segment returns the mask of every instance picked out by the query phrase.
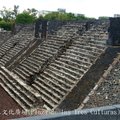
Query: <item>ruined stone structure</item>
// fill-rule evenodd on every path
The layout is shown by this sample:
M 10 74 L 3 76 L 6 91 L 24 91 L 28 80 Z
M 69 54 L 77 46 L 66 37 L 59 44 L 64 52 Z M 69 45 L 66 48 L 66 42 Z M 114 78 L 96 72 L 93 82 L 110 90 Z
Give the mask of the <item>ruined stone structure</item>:
M 85 75 L 90 73 L 90 70 L 94 64 L 97 64 L 97 60 L 105 53 L 108 48 L 106 45 L 106 42 L 108 38 L 108 31 L 109 21 L 98 21 L 91 22 L 91 25 L 86 27 L 86 22 L 74 22 L 60 23 L 62 24 L 61 28 L 58 24 L 58 29 L 53 31 L 49 33 L 46 39 L 36 38 L 34 36 L 35 32 L 32 26 L 20 28 L 16 35 L 15 35 L 9 39 L 0 46 L 0 84 L 3 89 L 25 110 L 37 109 L 54 110 L 64 109 L 65 110 L 78 108 L 82 101 L 85 97 L 81 96 L 84 92 L 85 87 L 87 86 L 87 82 L 83 79 Z M 75 92 L 79 87 L 80 93 L 79 91 Z M 82 85 L 84 88 L 83 90 Z M 111 64 L 110 63 L 105 64 Z
M 0 45 L 4 43 L 6 41 L 11 37 L 12 37 L 12 35 L 10 31 L 0 31 Z
M 109 18 L 110 20 L 110 25 L 108 30 L 109 34 L 109 40 L 108 38 L 107 43 L 108 45 L 112 45 L 116 46 L 120 45 L 120 18 L 118 17 L 116 18 Z

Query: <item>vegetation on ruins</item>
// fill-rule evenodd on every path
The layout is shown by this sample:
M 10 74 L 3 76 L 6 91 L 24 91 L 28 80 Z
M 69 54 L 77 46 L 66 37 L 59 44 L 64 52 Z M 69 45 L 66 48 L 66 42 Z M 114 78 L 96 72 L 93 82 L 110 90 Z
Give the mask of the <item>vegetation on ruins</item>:
M 101 20 L 105 20 L 110 18 L 106 16 L 105 16 L 100 16 L 99 19 Z
M 52 12 L 47 14 L 44 16 L 45 19 L 50 20 L 83 20 L 90 19 L 84 15 L 79 15 L 75 16 L 75 14 L 71 13 L 64 13 L 56 12 Z
M 4 6 L 2 10 L 0 10 L 0 27 L 5 29 L 6 30 L 11 30 L 12 26 L 14 23 L 21 24 L 30 24 L 35 22 L 36 20 L 37 19 L 41 17 L 41 16 L 38 15 L 38 10 L 37 10 L 34 8 L 25 10 L 20 13 L 19 12 L 19 7 L 18 5 L 14 5 L 13 11 L 12 9 L 8 9 L 5 7 Z M 50 13 L 49 13 L 44 16 L 43 15 L 43 19 L 50 20 L 60 20 L 64 21 L 73 20 L 80 20 L 93 19 L 95 18 L 89 18 L 84 15 L 85 14 L 76 15 L 72 13 L 68 13 L 56 12 L 52 12 Z
M 20 6 L 14 5 L 14 9 L 13 10 L 9 9 L 8 9 L 5 7 L 4 6 L 2 10 L 0 10 L 0 17 L 1 15 L 0 22 L 0 27 L 5 29 L 6 30 L 11 30 L 11 27 L 15 20 L 17 15 L 18 15 L 18 11 L 19 7 Z
M 11 30 L 11 27 L 12 23 L 11 22 L 7 22 L 2 20 L 1 22 L 0 20 L 0 28 L 4 28 L 6 30 Z
M 12 10 L 13 9 L 8 9 L 5 7 L 4 6 L 2 10 L 0 10 L 0 17 L 1 15 L 0 20 L 0 27 L 5 29 L 6 30 L 11 30 L 12 26 L 14 23 L 27 24 L 33 23 L 36 19 L 37 18 L 36 16 L 38 11 L 35 9 L 34 8 L 25 10 L 21 13 L 19 13 L 19 7 L 18 5 L 14 5 L 14 9 Z

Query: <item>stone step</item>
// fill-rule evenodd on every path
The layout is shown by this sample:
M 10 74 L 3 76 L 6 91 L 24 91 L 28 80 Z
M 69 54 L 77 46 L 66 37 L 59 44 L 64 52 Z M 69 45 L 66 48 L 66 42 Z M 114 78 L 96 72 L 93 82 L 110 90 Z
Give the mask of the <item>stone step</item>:
M 38 58 L 42 58 L 47 59 L 50 57 L 51 57 L 51 55 L 44 53 L 41 51 L 37 51 L 33 53 L 30 57 L 34 56 L 38 56 Z
M 27 106 L 32 107 L 32 101 L 31 100 L 26 97 L 28 96 L 25 96 L 22 92 L 17 89 L 17 87 L 11 84 L 9 79 L 8 76 L 4 75 L 1 73 L 1 77 L 5 83 L 3 84 L 6 84 L 8 88 L 10 88 L 13 92 L 14 90 L 14 94 L 18 96 L 22 99 L 23 102 L 24 100 L 24 104 L 25 102 Z M 15 97 L 14 99 L 16 99 Z
M 27 68 L 32 69 L 34 71 L 38 71 L 38 67 L 32 65 L 30 62 L 24 61 L 21 65 L 26 67 Z
M 106 42 L 107 41 L 103 40 L 97 41 L 93 39 L 92 41 L 89 37 L 89 39 L 84 38 L 83 41 L 79 40 L 77 40 L 73 43 L 79 44 L 83 44 L 93 46 L 105 46 Z M 86 39 L 86 40 L 85 41 L 85 39 Z
M 70 72 L 72 72 L 72 70 L 68 69 L 66 67 L 62 67 L 62 66 L 54 65 L 52 64 L 51 66 L 49 66 L 49 70 L 52 70 L 53 71 L 54 70 L 57 74 L 60 74 L 62 78 L 62 77 L 67 80 L 67 82 L 69 82 L 69 83 L 74 84 L 76 81 L 78 77 L 79 77 L 72 74 Z M 75 74 L 75 71 L 73 71 L 74 73 Z M 79 75 L 79 76 L 81 76 Z
M 30 57 L 27 59 L 25 60 L 30 63 L 34 66 L 39 67 L 39 65 L 43 64 L 42 63 L 42 61 L 35 59 L 34 59 L 31 57 Z
M 77 77 L 77 75 L 80 75 L 80 71 L 84 73 L 85 71 L 86 70 L 75 67 L 72 65 L 71 65 L 59 60 L 55 60 L 56 63 L 67 68 L 69 68 L 74 71 L 75 71 Z
M 61 39 L 63 37 L 61 36 L 57 36 L 55 33 L 54 35 L 48 34 L 48 38 L 51 39 L 51 38 L 54 39 Z
M 14 93 L 16 92 L 11 89 L 13 88 L 9 88 L 9 87 L 2 79 L 1 77 L 0 80 L 1 81 L 0 84 L 4 89 L 12 98 L 16 100 L 17 103 L 21 106 L 22 106 L 22 108 L 26 110 L 26 109 L 30 109 L 30 106 L 24 102 L 21 98 L 22 97 L 20 97 Z
M 59 82 L 57 82 L 55 79 L 51 79 L 51 77 L 48 75 L 47 76 L 49 76 L 49 77 L 46 77 L 46 73 L 41 74 L 41 78 L 47 80 L 48 82 L 52 83 L 52 85 L 53 85 L 59 89 L 64 92 L 63 93 L 65 93 L 70 90 L 68 88 L 65 88 L 66 86 L 64 87 L 63 84 L 60 83 L 60 84 L 58 84 Z M 49 77 L 50 77 L 50 78 Z
M 13 72 L 17 73 L 15 72 L 20 73 L 17 75 L 22 77 L 21 78 L 25 79 L 24 80 L 30 75 L 28 73 L 24 72 L 21 68 L 17 67 Z
M 47 58 L 51 57 L 52 55 L 47 53 L 47 52 L 44 51 L 40 49 L 36 51 L 32 54 L 34 55 L 34 53 L 36 57 L 38 53 L 38 57 L 39 56 L 46 59 Z
M 33 100 L 33 98 L 30 96 L 28 92 L 26 93 L 26 91 L 24 91 L 25 89 L 23 89 L 23 87 L 20 86 L 18 83 L 15 82 L 15 80 L 13 81 L 13 78 L 10 79 L 9 77 L 4 77 L 7 78 L 6 80 L 7 80 L 6 83 L 8 83 L 10 86 L 15 87 L 13 88 L 15 92 L 15 91 L 18 92 L 18 93 L 21 96 L 21 99 L 23 97 L 24 100 L 27 101 L 28 104 L 31 106 L 32 106 L 31 104 L 34 104 L 35 100 Z M 5 75 L 5 74 L 4 74 Z M 11 80 L 12 79 L 12 80 Z
M 41 48 L 40 51 L 44 53 L 42 54 L 46 54 L 50 56 L 51 56 L 56 53 L 56 50 L 54 50 L 50 48 L 50 49 L 46 47 L 43 48 L 45 49 Z
M 54 104 L 58 104 L 59 100 L 57 96 L 53 94 L 53 91 L 50 91 L 46 88 L 48 87 L 42 86 L 44 85 L 39 82 L 35 81 L 34 84 L 37 84 L 35 85 L 39 87 L 38 91 L 39 89 L 42 93 L 42 94 L 46 96 L 50 99 L 52 99 L 50 100 L 56 103 Z
M 49 104 L 50 107 L 49 108 L 51 109 L 55 107 L 56 105 L 56 103 L 52 101 L 47 97 L 49 96 L 47 96 L 42 93 L 40 88 L 35 84 L 33 84 L 32 87 L 37 91 L 38 91 L 42 98 L 45 103 L 46 105 L 46 103 Z
M 27 77 L 28 76 L 33 74 L 33 70 L 32 69 L 30 70 L 25 68 L 27 67 L 25 67 L 21 65 L 22 66 L 17 67 L 20 69 L 25 73 L 26 73 Z
M 13 72 L 14 73 L 21 79 L 24 81 L 25 81 L 28 76 L 29 78 L 28 74 L 24 73 L 25 74 L 21 73 L 22 72 L 17 69 L 14 69 Z
M 6 62 L 6 60 L 1 59 L 0 62 L 1 66 L 4 66 Z
M 5 65 L 1 60 L 0 62 L 0 66 L 4 66 Z
M 53 92 L 54 95 L 58 96 L 58 98 L 60 98 L 66 94 L 57 88 L 59 87 L 55 87 L 51 82 L 46 80 L 46 81 L 42 79 L 40 78 L 42 77 L 38 77 L 37 80 L 37 82 L 41 83 L 41 84 L 47 88 L 45 89 L 49 89 L 48 90 Z M 35 82 L 36 82 L 36 81 L 35 80 Z
M 46 44 L 45 45 L 47 44 L 51 46 L 51 45 L 54 46 L 60 46 L 64 44 L 64 42 L 62 41 L 60 41 L 48 40 Z
M 4 61 L 5 59 L 5 62 L 9 60 L 11 58 L 9 56 L 5 56 L 0 60 L 3 60 Z
M 29 78 L 29 76 L 33 74 L 31 71 L 27 72 L 26 73 L 27 69 L 25 72 L 25 69 L 21 68 L 22 67 L 24 66 L 22 66 L 17 68 L 13 70 L 14 73 L 18 75 L 21 79 L 25 81 L 25 80 Z
M 89 53 L 84 52 L 80 50 L 76 47 L 77 49 L 76 50 L 70 49 L 69 49 L 65 52 L 67 52 L 67 55 L 71 56 L 68 54 L 70 54 L 74 53 L 79 55 L 80 56 L 85 57 L 92 60 L 96 58 L 97 57 L 93 55 L 88 52 Z M 79 58 L 79 60 L 80 60 L 80 59 Z
M 59 49 L 57 48 L 58 49 L 55 48 L 44 46 L 42 47 L 41 47 L 40 51 L 45 52 L 51 55 L 52 54 L 57 53 L 55 52 Z
M 88 69 L 88 66 L 84 65 L 74 61 L 71 61 L 70 59 L 66 59 L 61 57 L 57 59 L 68 64 L 75 66 L 76 68 L 80 68 L 85 70 Z
M 41 62 L 41 63 L 45 61 L 46 59 L 47 58 L 37 55 L 32 55 L 28 57 L 26 60 L 23 61 L 25 61 L 28 59 L 31 59 L 31 61 L 36 61 L 34 60 L 39 61 Z M 48 58 L 49 58 L 49 57 L 48 56 Z
M 69 55 L 67 56 L 71 55 L 69 56 L 74 57 L 80 60 L 81 61 L 82 61 L 86 62 L 91 63 L 92 60 L 86 56 L 82 56 L 77 53 L 79 52 L 77 52 L 73 49 L 74 50 L 71 49 L 70 51 L 65 53 L 66 56 Z M 62 54 L 62 56 L 63 56 L 63 55 Z
M 58 39 L 60 40 L 49 39 L 48 43 L 56 43 L 54 44 L 58 43 L 56 44 L 62 44 L 60 45 L 64 44 L 64 40 Z
M 60 84 L 64 86 L 64 87 L 69 89 L 70 87 L 71 89 L 72 83 L 70 83 L 67 81 L 68 80 L 64 78 L 59 74 L 55 71 L 47 69 L 44 71 L 44 75 L 45 73 L 46 77 L 50 77 L 48 78 L 53 79 L 57 82 L 59 83 L 57 84 Z
M 70 47 L 70 49 L 68 49 L 68 51 L 71 51 L 75 53 L 77 53 L 77 52 L 81 52 L 86 54 L 87 53 L 87 55 L 91 56 L 91 57 L 94 57 L 94 56 L 98 55 L 99 52 L 98 51 L 96 51 L 97 49 L 93 49 L 90 46 L 86 46 L 84 45 L 84 47 L 81 47 L 81 45 L 77 45 L 76 43 L 75 45 Z M 91 50 L 92 49 L 92 50 Z M 88 53 L 89 53 L 89 54 Z
M 64 56 L 66 55 L 63 56 L 62 54 L 61 58 L 66 60 L 67 59 L 68 60 L 69 58 L 69 60 L 77 63 L 82 64 L 87 67 L 91 65 L 92 65 L 92 63 L 84 61 L 76 57 L 72 57 L 69 53 L 69 55 Z
M 84 42 L 79 43 L 84 46 L 85 45 L 92 46 L 100 49 L 104 49 L 105 47 L 105 45 L 98 44 L 94 44 L 89 42 L 86 43 Z
M 93 46 L 86 44 L 83 45 L 81 41 L 81 44 L 78 44 L 74 42 L 74 44 L 73 42 L 74 47 L 78 47 L 79 48 L 88 50 L 96 52 L 99 51 L 100 51 L 102 50 L 96 47 L 98 46 L 93 45 L 95 46 Z M 103 45 L 103 47 L 104 47 L 104 46 Z
M 58 49 L 60 46 L 60 45 L 48 44 L 46 43 L 41 46 L 54 49 Z
M 76 80 L 76 77 L 78 77 L 82 75 L 84 73 L 82 71 L 80 72 L 81 71 L 77 72 L 71 69 L 61 65 L 54 63 L 52 63 L 49 68 L 53 70 L 55 69 L 59 71 L 60 72 L 62 73 L 60 74 L 66 74 L 70 76 L 68 77 L 74 80 Z
M 21 107 L 25 108 L 23 109 L 28 109 L 36 107 L 38 107 L 39 100 L 40 99 L 35 96 L 36 95 L 36 91 L 32 92 L 34 91 L 30 88 L 25 88 L 28 87 L 24 85 L 26 84 L 23 84 L 21 80 L 19 79 L 18 78 L 16 75 L 8 71 L 6 68 L 2 67 L 1 66 L 0 77 L 1 75 L 0 79 L 1 77 L 3 81 L 4 79 L 4 86 L 7 86 L 7 88 L 4 88 L 9 90 L 8 93 L 12 91 L 12 93 L 10 94 L 19 104 L 19 100 L 20 102 Z M 24 106 L 25 104 L 27 107 L 27 108 Z M 11 94 L 14 93 L 14 95 Z M 17 95 L 17 100 L 16 98 Z

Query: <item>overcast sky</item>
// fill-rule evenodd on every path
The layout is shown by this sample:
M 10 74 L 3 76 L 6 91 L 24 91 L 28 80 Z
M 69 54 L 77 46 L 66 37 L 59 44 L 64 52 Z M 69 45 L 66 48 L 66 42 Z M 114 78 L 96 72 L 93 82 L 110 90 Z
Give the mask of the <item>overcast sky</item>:
M 91 17 L 95 17 L 97 18 L 99 16 L 113 16 L 115 14 L 120 14 L 120 0 L 0 0 L 0 9 L 4 8 L 2 7 L 4 6 L 8 8 L 13 8 L 14 5 L 18 5 L 21 7 L 19 8 L 21 11 L 28 8 L 36 8 L 38 10 L 46 10 L 55 11 L 59 8 L 65 8 L 67 12 L 69 12 L 85 14 L 85 16 Z

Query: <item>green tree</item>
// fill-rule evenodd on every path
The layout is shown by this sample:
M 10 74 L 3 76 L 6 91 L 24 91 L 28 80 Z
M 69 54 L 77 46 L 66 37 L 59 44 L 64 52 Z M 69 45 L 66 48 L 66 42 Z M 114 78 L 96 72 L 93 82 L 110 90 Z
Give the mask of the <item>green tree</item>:
M 72 13 L 67 13 L 68 19 L 69 20 L 75 20 L 76 18 L 74 14 Z
M 106 16 L 105 16 L 100 16 L 99 19 L 101 20 L 105 20 L 110 18 Z
M 0 21 L 2 21 L 3 20 L 0 16 Z
M 75 14 L 71 13 L 64 13 L 56 12 L 53 12 L 46 14 L 44 18 L 48 20 L 65 20 L 63 21 L 70 20 L 85 20 L 89 18 L 85 17 L 85 15 L 81 15 L 75 16 Z
M 30 9 L 28 7 L 28 9 L 23 12 L 25 12 L 35 17 L 37 17 L 38 12 L 39 11 L 34 8 Z
M 33 23 L 35 21 L 35 17 L 32 15 L 27 14 L 29 13 L 20 13 L 22 14 L 18 14 L 16 17 L 16 23 L 27 24 Z
M 64 20 L 62 21 L 67 20 L 74 20 L 75 18 L 74 14 L 70 13 L 64 13 L 56 12 L 52 12 L 47 14 L 46 14 L 44 18 L 48 20 Z
M 67 14 L 63 13 L 58 13 L 58 15 L 56 19 L 58 20 L 62 20 L 63 21 L 68 20 L 68 18 Z
M 47 14 L 44 16 L 45 19 L 50 20 L 57 20 L 58 18 L 58 14 L 60 13 L 56 12 L 52 12 Z
M 18 5 L 14 5 L 13 14 L 15 17 L 15 19 L 18 14 L 19 5 L 18 7 Z
M 3 20 L 7 22 L 7 21 L 11 21 L 9 20 L 13 19 L 13 11 L 10 9 L 5 8 L 7 7 L 3 7 L 3 10 L 0 10 L 0 15 L 2 16 Z
M 0 28 L 4 28 L 4 30 L 11 30 L 12 23 L 11 22 L 7 22 L 3 20 L 1 21 L 0 22 Z
M 76 20 L 84 20 L 89 19 L 84 15 L 78 15 L 77 17 L 76 15 Z

